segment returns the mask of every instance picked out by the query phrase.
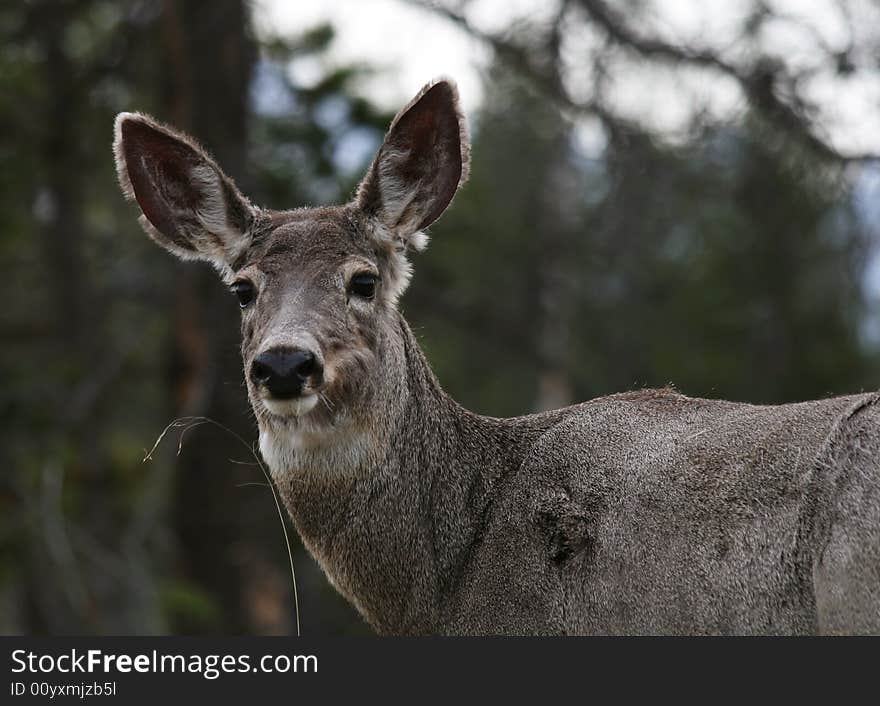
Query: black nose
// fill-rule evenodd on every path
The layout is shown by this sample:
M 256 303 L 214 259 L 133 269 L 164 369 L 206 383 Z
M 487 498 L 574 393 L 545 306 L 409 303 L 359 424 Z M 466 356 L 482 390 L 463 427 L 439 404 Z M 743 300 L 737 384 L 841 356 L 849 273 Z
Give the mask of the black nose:
M 253 362 L 250 373 L 251 380 L 258 386 L 265 386 L 273 398 L 289 399 L 300 395 L 303 387 L 310 379 L 315 387 L 322 381 L 322 365 L 313 352 L 306 350 L 272 349 L 257 356 Z

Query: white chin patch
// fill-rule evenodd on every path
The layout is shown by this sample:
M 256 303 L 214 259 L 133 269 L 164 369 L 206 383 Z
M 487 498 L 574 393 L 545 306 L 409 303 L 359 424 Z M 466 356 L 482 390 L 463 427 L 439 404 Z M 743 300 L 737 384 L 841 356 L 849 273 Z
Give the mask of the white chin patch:
M 285 417 L 299 417 L 304 415 L 311 411 L 317 403 L 318 399 L 318 395 L 313 393 L 300 397 L 286 400 L 262 399 L 263 404 L 269 412 L 275 415 Z

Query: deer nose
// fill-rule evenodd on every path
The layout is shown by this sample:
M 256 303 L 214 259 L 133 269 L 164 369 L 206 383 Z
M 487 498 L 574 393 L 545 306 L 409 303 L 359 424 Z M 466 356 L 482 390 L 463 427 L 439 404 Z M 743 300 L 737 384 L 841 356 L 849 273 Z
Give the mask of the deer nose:
M 272 349 L 258 355 L 253 361 L 250 373 L 251 379 L 255 385 L 265 387 L 273 398 L 288 399 L 301 395 L 304 385 L 311 382 L 314 387 L 322 383 L 323 366 L 314 353 L 308 350 Z

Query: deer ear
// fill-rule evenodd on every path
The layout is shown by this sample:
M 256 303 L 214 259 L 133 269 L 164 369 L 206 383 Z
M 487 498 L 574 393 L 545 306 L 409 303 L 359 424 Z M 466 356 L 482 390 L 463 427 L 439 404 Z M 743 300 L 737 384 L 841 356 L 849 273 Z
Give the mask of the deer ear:
M 403 246 L 410 245 L 419 250 L 427 240 L 420 231 L 438 219 L 451 201 L 459 186 L 466 181 L 469 167 L 469 145 L 465 120 L 460 110 L 457 89 L 452 80 L 440 79 L 425 86 L 413 100 L 397 114 L 372 165 L 358 189 L 356 200 L 361 210 L 379 223 L 390 237 Z
M 148 235 L 165 248 L 183 259 L 199 259 L 209 261 L 225 274 L 250 246 L 250 231 L 257 211 L 216 164 L 194 140 L 163 125 L 143 114 L 121 113 L 116 117 L 114 151 L 119 182 L 126 198 L 136 200 L 143 214 L 140 221 Z

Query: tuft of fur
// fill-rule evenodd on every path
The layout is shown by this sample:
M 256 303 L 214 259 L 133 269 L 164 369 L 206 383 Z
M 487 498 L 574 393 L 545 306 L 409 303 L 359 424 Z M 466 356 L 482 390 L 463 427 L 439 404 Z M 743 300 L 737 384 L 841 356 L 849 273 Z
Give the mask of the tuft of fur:
M 366 225 L 366 235 L 385 256 L 387 263 L 384 280 L 385 289 L 389 303 L 395 305 L 408 287 L 412 277 L 413 271 L 412 264 L 407 255 L 409 249 L 420 251 L 427 247 L 428 237 L 424 232 L 418 231 L 411 236 L 406 242 L 400 240 L 387 226 L 375 219 L 369 219 Z
M 139 112 L 119 112 L 114 121 L 114 137 L 112 146 L 116 169 L 117 179 L 124 197 L 131 202 L 135 200 L 134 190 L 130 179 L 123 149 L 122 128 L 124 122 L 128 120 L 140 120 L 149 124 L 159 125 L 151 117 Z

